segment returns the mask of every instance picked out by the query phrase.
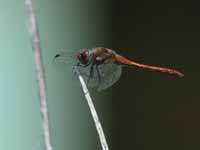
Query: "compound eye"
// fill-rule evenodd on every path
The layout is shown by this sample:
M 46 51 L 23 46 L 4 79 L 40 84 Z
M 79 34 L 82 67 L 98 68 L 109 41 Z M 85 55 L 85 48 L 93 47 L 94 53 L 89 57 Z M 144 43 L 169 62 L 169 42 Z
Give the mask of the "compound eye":
M 88 63 L 88 59 L 89 55 L 88 57 L 88 51 L 83 51 L 79 53 L 78 57 L 79 61 L 83 64 L 87 64 Z
M 83 60 L 86 59 L 86 53 L 85 52 L 81 54 L 81 57 Z

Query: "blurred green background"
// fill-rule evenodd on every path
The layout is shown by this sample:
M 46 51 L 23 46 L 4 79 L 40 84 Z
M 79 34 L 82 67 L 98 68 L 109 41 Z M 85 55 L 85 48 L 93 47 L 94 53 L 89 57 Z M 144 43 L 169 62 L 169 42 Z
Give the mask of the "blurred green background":
M 69 66 L 61 65 L 55 65 L 52 60 L 53 56 L 60 51 L 75 51 L 81 48 L 90 48 L 98 46 L 108 47 L 129 58 L 143 63 L 170 67 L 178 69 L 185 73 L 185 78 L 177 79 L 160 73 L 134 68 L 123 68 L 122 78 L 111 88 L 99 93 L 92 92 L 92 96 L 104 129 L 111 150 L 135 149 L 140 150 L 193 150 L 200 149 L 200 127 L 199 114 L 200 96 L 199 89 L 200 81 L 199 77 L 200 73 L 199 66 L 200 46 L 199 42 L 200 38 L 200 13 L 197 1 L 174 1 L 170 0 L 165 2 L 156 0 L 149 1 L 145 0 L 140 1 L 88 0 L 83 1 L 79 0 L 48 0 L 41 1 L 34 1 L 40 31 L 48 90 L 50 115 L 53 148 L 61 150 L 86 150 L 101 149 L 95 127 L 78 81 L 72 77 L 72 71 Z M 26 18 L 24 12 L 24 1 L 0 0 L 1 19 L 0 38 L 0 66 L 1 70 L 0 81 L 1 85 L 0 104 L 0 149 L 9 150 L 42 150 L 42 132 L 39 105 L 31 45 L 25 22 Z

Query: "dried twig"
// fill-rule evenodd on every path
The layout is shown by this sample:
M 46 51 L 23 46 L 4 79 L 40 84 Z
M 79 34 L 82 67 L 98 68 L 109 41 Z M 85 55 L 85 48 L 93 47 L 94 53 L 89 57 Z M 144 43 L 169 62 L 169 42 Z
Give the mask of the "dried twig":
M 45 150 L 52 150 L 51 142 L 50 137 L 50 129 L 49 124 L 48 109 L 47 100 L 46 89 L 45 76 L 44 69 L 42 61 L 41 51 L 39 33 L 36 18 L 33 8 L 33 4 L 32 0 L 25 0 L 25 12 L 27 16 L 27 19 L 28 23 L 27 27 L 30 33 L 32 45 L 33 52 L 34 56 L 34 60 L 36 69 L 37 81 L 39 91 L 40 105 L 40 109 L 42 117 L 42 122 L 44 134 L 44 138 Z
M 88 104 L 93 118 L 96 128 L 97 131 L 100 139 L 101 147 L 102 145 L 102 150 L 109 150 L 107 142 L 104 134 L 103 129 L 102 127 L 96 111 L 94 105 L 92 101 L 92 99 L 89 92 L 84 80 L 79 71 L 77 67 L 74 68 L 77 74 L 81 84 L 84 94 Z

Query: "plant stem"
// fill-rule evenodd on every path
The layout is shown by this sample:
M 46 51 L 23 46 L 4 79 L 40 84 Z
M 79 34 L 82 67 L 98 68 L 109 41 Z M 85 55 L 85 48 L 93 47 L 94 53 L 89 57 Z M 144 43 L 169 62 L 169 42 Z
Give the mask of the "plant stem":
M 84 80 L 79 71 L 77 67 L 74 68 L 77 74 L 81 84 L 83 91 L 89 107 L 90 109 L 90 111 L 92 115 L 96 128 L 97 131 L 99 136 L 102 149 L 103 150 L 109 150 L 107 142 L 104 134 L 103 129 L 101 125 L 101 123 L 99 119 L 93 103 L 88 89 Z
M 45 74 L 42 59 L 40 41 L 39 32 L 37 24 L 36 16 L 34 13 L 32 0 L 25 0 L 25 12 L 27 16 L 27 19 L 28 23 L 27 27 L 29 31 L 31 39 L 33 53 L 34 55 L 34 60 L 36 69 L 37 81 L 39 94 L 40 102 L 40 109 L 42 117 L 43 134 L 44 138 L 45 150 L 52 150 L 51 142 L 50 137 L 50 131 L 49 122 L 47 96 L 46 91 Z

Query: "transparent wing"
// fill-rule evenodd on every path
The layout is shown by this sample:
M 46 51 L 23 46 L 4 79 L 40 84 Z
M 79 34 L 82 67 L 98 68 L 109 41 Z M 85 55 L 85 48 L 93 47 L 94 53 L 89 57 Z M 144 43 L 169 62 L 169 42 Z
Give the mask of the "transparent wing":
M 91 65 L 86 67 L 80 67 L 80 72 L 81 74 L 84 78 L 87 83 L 88 81 L 88 86 L 97 89 L 99 91 L 103 90 L 111 86 L 118 81 L 121 75 L 122 69 L 120 65 L 114 64 L 100 64 L 97 69 L 95 65 L 94 64 L 93 73 L 90 77 Z M 99 74 L 98 72 L 99 69 Z M 100 77 L 100 81 L 99 79 Z
M 100 78 L 101 78 L 100 84 L 98 88 L 99 92 L 100 91 L 107 88 L 111 86 L 118 81 L 121 75 L 122 69 L 123 68 L 119 65 L 113 64 L 101 64 L 103 65 L 99 65 Z
M 77 62 L 76 55 L 77 52 L 75 51 L 68 52 L 70 51 L 66 52 L 59 52 L 56 54 L 55 55 L 53 59 L 54 63 L 60 65 L 69 64 Z

